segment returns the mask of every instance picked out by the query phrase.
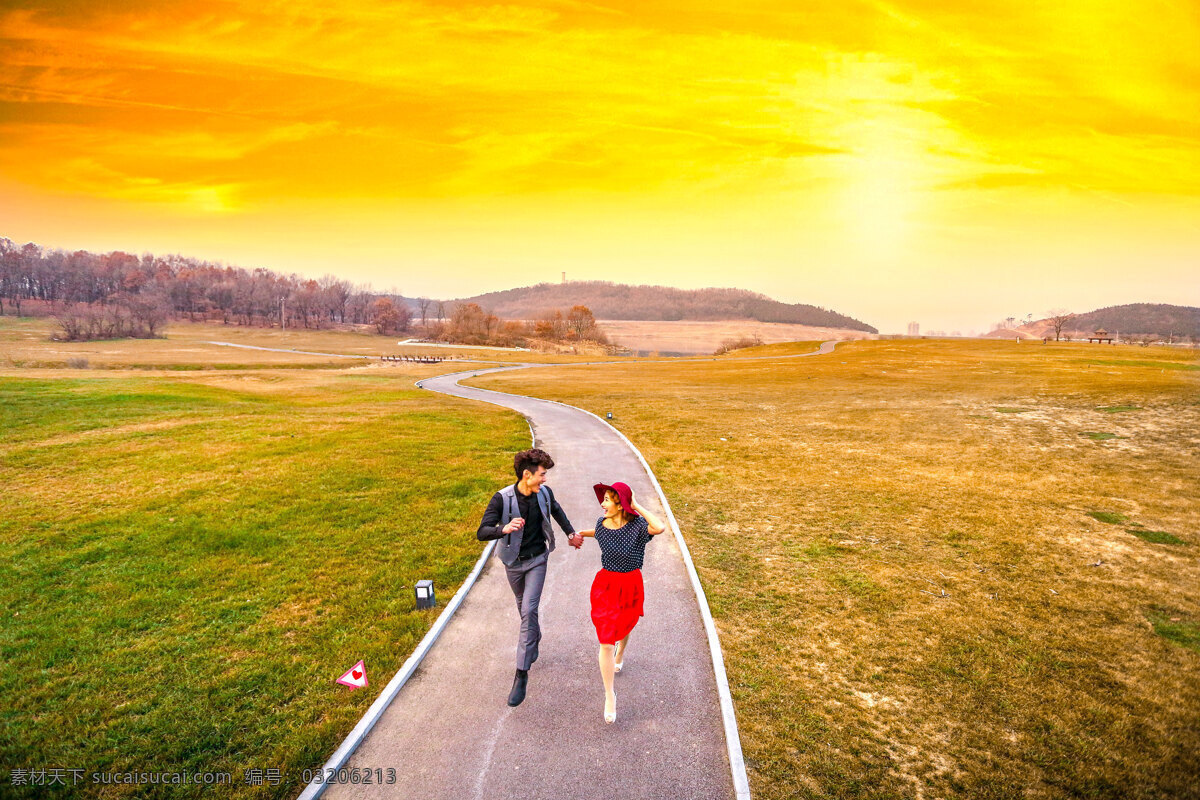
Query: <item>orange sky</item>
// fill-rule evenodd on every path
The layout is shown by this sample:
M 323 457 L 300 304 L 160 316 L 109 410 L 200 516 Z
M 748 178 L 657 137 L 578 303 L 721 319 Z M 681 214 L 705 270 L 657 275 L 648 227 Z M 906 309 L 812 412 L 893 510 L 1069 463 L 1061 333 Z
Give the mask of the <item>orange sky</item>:
M 5 0 L 0 9 L 0 235 L 53 247 L 164 252 L 318 276 L 327 272 L 413 295 L 451 297 L 568 277 L 683 286 L 737 286 L 836 309 L 893 332 L 915 319 L 925 328 L 980 330 L 999 318 L 1132 302 L 1200 303 L 1200 5 L 1193 0 L 1012 0 L 803 3 L 720 0 L 707 2 L 333 3 L 326 1 Z

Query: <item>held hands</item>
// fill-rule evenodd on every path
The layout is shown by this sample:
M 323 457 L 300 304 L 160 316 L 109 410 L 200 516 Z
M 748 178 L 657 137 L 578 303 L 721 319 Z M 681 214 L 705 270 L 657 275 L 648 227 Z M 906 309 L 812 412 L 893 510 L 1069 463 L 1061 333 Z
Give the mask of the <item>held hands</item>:
M 509 523 L 502 528 L 502 533 L 507 535 L 522 529 L 525 523 L 524 519 L 520 517 L 514 517 Z M 582 535 L 577 532 L 567 536 L 569 544 L 576 549 L 581 549 L 584 540 Z

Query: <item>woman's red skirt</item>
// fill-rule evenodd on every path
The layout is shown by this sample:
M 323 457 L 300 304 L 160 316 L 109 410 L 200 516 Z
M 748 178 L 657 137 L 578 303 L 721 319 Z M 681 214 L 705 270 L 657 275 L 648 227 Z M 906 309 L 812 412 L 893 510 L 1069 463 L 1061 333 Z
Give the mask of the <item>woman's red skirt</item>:
M 612 572 L 602 569 L 595 576 L 591 589 L 591 616 L 600 644 L 615 644 L 626 637 L 634 628 L 643 612 L 644 589 L 641 571 L 635 570 L 626 573 Z

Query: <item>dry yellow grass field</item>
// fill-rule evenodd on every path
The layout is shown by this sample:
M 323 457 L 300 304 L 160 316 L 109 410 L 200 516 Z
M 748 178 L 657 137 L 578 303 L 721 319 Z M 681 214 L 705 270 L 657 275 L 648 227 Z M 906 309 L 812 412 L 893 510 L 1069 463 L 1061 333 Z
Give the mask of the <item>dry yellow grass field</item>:
M 1200 796 L 1200 371 L 1194 350 L 917 339 L 845 343 L 825 357 L 538 369 L 478 378 L 475 385 L 564 401 L 614 418 L 654 465 L 692 550 L 720 631 L 755 797 L 1187 798 Z M 811 344 L 757 348 L 740 356 L 795 353 L 813 349 Z
M 292 368 L 353 367 L 358 362 L 335 355 L 362 355 L 376 360 L 383 355 L 432 355 L 457 360 L 505 363 L 527 361 L 567 363 L 602 359 L 597 354 L 552 354 L 478 348 L 450 348 L 397 343 L 406 337 L 347 330 L 319 330 L 264 328 L 177 321 L 166 327 L 166 338 L 142 340 L 121 339 L 86 342 L 56 342 L 51 339 L 58 327 L 53 319 L 0 317 L 0 369 L 63 368 L 76 363 L 90 368 L 138 368 L 183 370 L 213 368 Z M 223 346 L 212 342 L 224 342 L 258 348 L 273 348 L 337 354 L 329 356 Z
M 804 340 L 839 340 L 872 338 L 866 332 L 780 323 L 766 323 L 755 320 L 679 321 L 600 320 L 598 324 L 614 343 L 639 351 L 654 351 L 693 354 L 712 354 L 726 340 L 757 336 L 766 344 Z

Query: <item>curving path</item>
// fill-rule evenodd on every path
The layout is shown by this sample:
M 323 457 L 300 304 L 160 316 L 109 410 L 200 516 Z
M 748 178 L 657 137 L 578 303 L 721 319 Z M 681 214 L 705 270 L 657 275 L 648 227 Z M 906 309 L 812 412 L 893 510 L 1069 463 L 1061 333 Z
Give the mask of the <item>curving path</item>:
M 599 549 L 593 540 L 576 552 L 561 539 L 551 558 L 541 608 L 543 639 L 525 703 L 513 710 L 505 704 L 513 675 L 518 614 L 501 564 L 493 557 L 435 646 L 345 766 L 351 768 L 395 767 L 400 778 L 396 785 L 330 786 L 325 798 L 547 798 L 617 797 L 709 800 L 735 797 L 711 659 L 696 600 L 677 544 L 667 532 L 648 545 L 645 569 L 646 615 L 632 636 L 624 671 L 617 676 L 618 722 L 608 727 L 602 720 L 603 690 L 596 661 L 597 644 L 589 615 L 588 589 L 599 566 Z M 592 527 L 599 513 L 592 483 L 625 479 L 648 508 L 662 515 L 653 486 L 635 455 L 610 426 L 579 410 L 549 402 L 459 386 L 458 374 L 423 380 L 424 388 L 513 408 L 529 418 L 538 444 L 557 459 L 549 482 L 576 528 Z
M 589 615 L 588 589 L 600 563 L 599 547 L 590 539 L 579 552 L 569 547 L 555 526 L 559 545 L 551 557 L 541 608 L 543 635 L 540 659 L 531 671 L 528 698 L 516 710 L 505 705 L 513 674 L 518 615 L 501 563 L 491 557 L 441 634 L 356 748 L 350 740 L 343 748 L 354 751 L 342 765 L 349 770 L 395 769 L 396 784 L 329 784 L 322 798 L 425 798 L 433 800 L 480 798 L 545 798 L 549 800 L 606 797 L 682 800 L 749 797 L 727 686 L 722 698 L 723 664 L 715 670 L 709 640 L 681 546 L 668 530 L 646 547 L 646 614 L 631 639 L 623 672 L 616 677 L 618 721 L 610 727 L 602 722 L 603 690 L 596 661 L 597 644 Z M 450 374 L 421 380 L 424 389 L 512 408 L 528 418 L 537 444 L 557 460 L 549 482 L 576 528 L 593 527 L 599 514 L 592 483 L 625 480 L 643 504 L 666 519 L 652 477 L 626 439 L 607 423 L 581 410 L 559 403 L 458 385 L 460 379 L 494 372 L 546 365 L 522 364 Z M 806 356 L 830 353 L 834 343 L 826 343 Z

